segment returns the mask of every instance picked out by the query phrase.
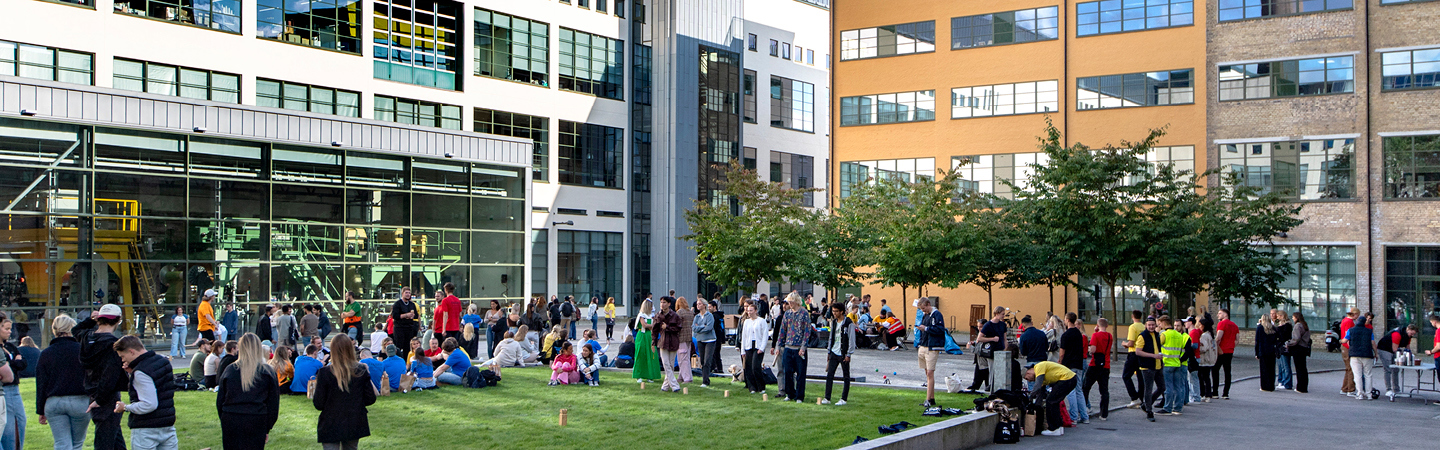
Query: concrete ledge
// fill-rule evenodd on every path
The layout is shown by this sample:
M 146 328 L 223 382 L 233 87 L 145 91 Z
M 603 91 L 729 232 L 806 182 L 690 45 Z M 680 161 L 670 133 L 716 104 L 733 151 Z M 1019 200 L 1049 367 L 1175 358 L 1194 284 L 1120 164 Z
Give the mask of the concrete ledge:
M 909 430 L 842 448 L 846 450 L 870 450 L 874 449 L 893 450 L 969 450 L 993 444 L 994 429 L 999 420 L 997 414 L 990 412 L 978 412 Z

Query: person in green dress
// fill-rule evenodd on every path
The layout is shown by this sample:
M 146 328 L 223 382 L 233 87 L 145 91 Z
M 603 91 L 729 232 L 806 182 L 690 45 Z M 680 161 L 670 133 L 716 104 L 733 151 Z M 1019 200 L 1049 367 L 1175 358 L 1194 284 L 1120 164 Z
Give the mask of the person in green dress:
M 651 328 L 653 324 L 653 303 L 647 299 L 642 302 L 636 321 L 637 329 L 635 341 L 635 361 L 631 376 L 639 381 L 660 379 L 661 375 L 658 356 L 653 345 L 653 334 Z

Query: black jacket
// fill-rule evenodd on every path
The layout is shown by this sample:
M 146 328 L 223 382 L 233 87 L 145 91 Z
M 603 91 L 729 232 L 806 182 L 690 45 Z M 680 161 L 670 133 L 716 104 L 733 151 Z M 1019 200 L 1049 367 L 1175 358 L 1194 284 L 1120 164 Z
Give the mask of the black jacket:
M 217 412 L 222 413 L 263 416 L 266 431 L 272 429 L 278 418 L 280 392 L 276 375 L 269 365 L 261 363 L 258 367 L 250 390 L 243 390 L 239 365 L 232 365 L 221 374 L 218 381 L 218 393 L 216 399 Z
M 1266 332 L 1264 326 L 1258 325 L 1255 330 L 1254 341 L 1256 356 L 1274 358 L 1277 354 L 1277 343 L 1284 341 L 1288 336 L 1282 338 L 1278 328 L 1271 333 Z
M 112 333 L 96 333 L 97 322 L 92 318 L 88 318 L 72 328 L 72 333 L 80 344 L 80 359 L 84 369 L 85 376 L 84 387 L 91 400 L 99 405 L 113 405 L 120 400 L 120 392 L 127 390 L 128 379 L 119 356 L 113 349 L 113 345 L 119 339 Z
M 12 382 L 2 384 L 5 386 L 12 386 L 20 384 L 21 373 L 29 366 L 30 362 L 20 357 L 19 348 L 7 340 L 3 345 L 4 350 L 8 355 L 7 360 L 14 374 Z
M 269 315 L 265 314 L 259 317 L 256 322 L 255 333 L 260 340 L 263 341 L 269 340 L 273 342 L 273 338 L 272 337 L 273 331 Z
M 36 365 L 36 415 L 44 415 L 46 401 L 50 397 L 85 395 L 85 372 L 80 360 L 80 344 L 72 336 L 55 337 L 46 349 L 42 351 Z
M 238 356 L 233 354 L 227 354 L 220 359 L 217 369 L 217 374 L 223 374 L 226 368 L 234 363 L 238 360 Z
M 919 334 L 919 338 L 915 345 L 919 347 L 926 347 L 943 349 L 946 344 L 946 331 L 943 317 L 937 309 L 931 312 L 923 315 L 920 325 L 927 327 L 924 331 Z
M 130 362 L 130 366 L 136 374 L 143 373 L 149 376 L 153 382 L 158 402 L 156 409 L 146 414 L 129 414 L 128 423 L 130 428 L 160 428 L 174 426 L 176 419 L 176 411 L 173 399 L 175 388 L 173 372 L 169 359 L 158 355 L 150 350 Z M 131 403 L 139 401 L 140 397 L 132 381 L 129 388 L 129 396 Z
M 374 404 L 376 400 L 376 393 L 365 365 L 360 363 L 353 370 L 347 392 L 341 390 L 338 385 L 338 381 L 333 372 L 335 365 L 327 366 L 319 370 L 316 375 L 317 381 L 312 403 L 320 413 L 317 426 L 317 437 L 319 443 L 333 443 L 356 440 L 370 435 L 367 406 Z

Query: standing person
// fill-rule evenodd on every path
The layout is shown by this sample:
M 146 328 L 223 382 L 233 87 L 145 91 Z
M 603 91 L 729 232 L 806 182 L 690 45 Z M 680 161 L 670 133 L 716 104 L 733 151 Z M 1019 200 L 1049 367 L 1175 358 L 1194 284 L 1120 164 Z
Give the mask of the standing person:
M 29 365 L 34 363 L 23 358 L 18 349 L 11 340 L 13 326 L 13 322 L 6 317 L 0 315 L 0 340 L 3 344 L 4 359 L 8 362 L 8 367 L 12 372 L 11 380 L 0 382 L 3 387 L 6 420 L 4 426 L 3 435 L 0 439 L 0 448 L 11 450 L 24 447 L 24 438 L 27 422 L 27 416 L 19 389 L 21 374 Z
M 465 314 L 461 316 L 461 322 L 462 328 L 466 325 L 471 325 L 477 330 L 482 330 L 488 328 L 488 323 L 485 322 L 484 317 L 480 315 L 480 308 L 478 303 L 471 302 L 465 306 Z M 497 301 L 492 301 L 492 306 L 499 303 Z
M 1206 317 L 1199 320 L 1196 328 L 1199 332 L 1198 337 L 1194 338 L 1194 342 L 1198 342 L 1195 357 L 1195 361 L 1198 368 L 1197 377 L 1200 391 L 1199 396 L 1203 402 L 1208 402 L 1217 397 L 1216 390 L 1215 364 L 1218 358 L 1218 342 L 1215 338 L 1214 323 Z
M 1367 322 L 1366 316 L 1357 316 L 1354 320 L 1354 324 L 1343 337 L 1342 344 L 1349 344 L 1349 362 L 1353 375 L 1356 392 L 1355 398 L 1362 400 L 1374 400 L 1370 395 L 1372 385 L 1371 368 L 1373 364 L 1375 355 L 1375 344 L 1373 338 L 1373 332 L 1366 326 Z
M 1180 415 L 1184 405 L 1188 398 L 1188 366 L 1182 361 L 1186 349 L 1190 343 L 1188 335 L 1175 329 L 1173 320 L 1168 316 L 1162 316 L 1159 320 L 1159 326 L 1165 329 L 1160 336 L 1164 383 L 1166 387 L 1165 404 L 1160 413 L 1162 415 Z
M 495 348 L 509 329 L 505 314 L 498 300 L 491 300 L 489 310 L 487 310 L 483 319 L 486 325 L 487 353 L 491 358 L 495 358 Z
M 370 435 L 367 406 L 375 403 L 377 392 L 371 383 L 365 366 L 358 363 L 353 342 L 346 335 L 338 335 L 331 339 L 332 363 L 318 372 L 316 376 L 317 382 L 312 404 L 320 412 L 317 425 L 317 439 L 325 450 L 353 450 L 358 448 L 358 440 Z M 447 344 L 453 343 L 447 339 Z
M 642 382 L 646 380 L 656 380 L 661 378 L 660 363 L 655 348 L 655 333 L 654 328 L 655 322 L 652 315 L 653 303 L 648 297 L 641 304 L 635 321 L 637 325 L 633 328 L 636 331 L 634 365 L 632 369 L 632 377 Z
M 264 449 L 270 431 L 278 419 L 280 392 L 280 383 L 273 368 L 266 363 L 260 341 L 256 335 L 248 333 L 240 337 L 237 349 L 238 359 L 221 374 L 216 402 L 217 413 L 220 419 L 223 447 L 234 449 Z
M 1385 395 L 1393 401 L 1394 395 L 1401 389 L 1400 378 L 1400 370 L 1392 367 L 1395 363 L 1395 355 L 1401 348 L 1408 349 L 1412 338 L 1418 333 L 1418 328 L 1412 324 L 1403 327 L 1399 327 L 1385 334 L 1377 343 L 1377 359 L 1384 371 L 1386 391 Z
M 1267 315 L 1261 315 L 1256 327 L 1254 340 L 1256 356 L 1260 365 L 1260 378 L 1261 390 L 1267 392 L 1273 392 L 1275 388 L 1276 376 L 1276 352 L 1279 333 L 1271 316 Z
M 316 312 L 317 305 L 303 305 L 304 315 L 300 320 L 300 334 L 302 343 L 307 343 L 319 336 L 319 318 Z
M 1141 380 L 1140 397 L 1139 402 L 1149 421 L 1154 422 L 1154 400 L 1164 394 L 1163 379 L 1159 374 L 1162 369 L 1161 341 L 1157 328 L 1156 320 L 1152 317 L 1146 317 L 1144 323 L 1145 330 L 1138 334 L 1134 343 L 1134 351 L 1130 357 L 1137 359 L 1137 368 Z M 1152 395 L 1152 387 L 1157 389 Z
M 433 328 L 435 335 L 442 339 L 453 338 L 459 341 L 463 339 L 461 332 L 462 305 L 458 297 L 454 294 L 455 286 L 452 282 L 446 282 L 443 287 L 444 296 L 437 305 L 433 319 Z M 501 312 L 499 322 L 503 322 L 505 315 Z M 499 302 L 494 302 L 497 309 Z
M 680 383 L 689 383 L 693 381 L 692 359 L 690 355 L 694 354 L 692 328 L 695 315 L 685 297 L 679 297 L 676 301 L 676 314 L 679 321 L 677 325 L 679 349 L 676 356 L 678 364 L 677 378 Z
M 990 368 L 994 363 L 993 352 L 1006 350 L 1008 328 L 1004 321 L 1004 317 L 1007 310 L 1004 306 L 996 306 L 992 313 L 992 318 L 981 326 L 979 336 L 968 345 L 972 347 L 977 345 L 982 346 L 981 351 L 976 351 L 977 363 L 978 367 L 971 385 L 968 390 L 974 392 L 982 382 L 988 382 Z M 982 353 L 987 353 L 992 356 L 981 356 Z M 990 386 L 990 390 L 994 391 L 994 386 Z
M 1122 378 L 1131 402 L 1126 406 L 1133 409 L 1140 407 L 1141 390 L 1139 389 L 1140 367 L 1140 358 L 1136 357 L 1135 353 L 1137 346 L 1138 338 L 1146 329 L 1143 313 L 1138 310 L 1131 310 L 1132 323 L 1127 329 L 1127 338 L 1122 344 L 1127 354 L 1126 361 L 1122 369 Z
M 792 400 L 803 404 L 807 364 L 806 359 L 806 348 L 812 329 L 809 320 L 809 313 L 805 310 L 800 296 L 793 292 L 786 297 L 789 310 L 785 312 L 780 320 L 776 341 L 772 346 L 771 353 L 776 356 L 782 347 L 784 353 L 781 358 L 782 376 L 781 384 L 785 396 L 782 401 Z
M 172 316 L 171 341 L 171 348 L 169 356 L 173 359 L 176 358 L 186 358 L 185 348 L 185 344 L 188 332 L 189 317 L 184 312 L 184 307 L 176 307 L 174 315 Z
M 1060 337 L 1065 330 L 1065 326 L 1059 316 L 1051 315 L 1046 320 L 1044 328 L 1044 332 L 1047 343 L 1046 356 L 1046 360 L 1054 362 L 1059 362 Z
M 1216 337 L 1219 352 L 1216 362 L 1216 376 L 1218 377 L 1220 371 L 1224 371 L 1224 388 L 1219 397 L 1228 401 L 1232 378 L 1232 368 L 1234 352 L 1239 330 L 1238 325 L 1231 321 L 1228 308 L 1221 308 L 1217 314 L 1220 321 L 1216 326 Z
M 588 313 L 592 326 L 591 330 L 599 330 L 600 306 L 600 301 L 599 297 L 592 297 L 592 298 L 588 306 Z
M 1021 325 L 1025 330 L 1021 335 L 1019 339 L 1019 347 L 1021 352 L 1026 359 L 1027 364 L 1031 364 L 1048 360 L 1048 349 L 1049 343 L 1046 332 L 1033 326 L 1033 322 L 1030 316 L 1027 315 L 1021 318 Z
M 412 294 L 409 286 L 401 289 L 400 299 L 393 303 L 390 316 L 393 326 L 395 344 L 400 347 L 402 354 L 408 358 L 409 354 L 416 349 L 410 348 L 410 339 L 418 335 L 419 327 L 417 319 L 418 315 L 416 305 L 412 300 Z
M 843 383 L 841 399 L 835 405 L 842 406 L 847 404 L 851 378 L 850 371 L 851 359 L 857 349 L 856 340 L 857 325 L 845 314 L 845 305 L 841 303 L 835 303 L 830 306 L 830 338 L 827 347 L 826 388 L 825 397 L 821 400 L 821 404 L 830 404 L 835 373 L 837 367 L 842 368 Z
M 607 343 L 613 339 L 613 332 L 616 319 L 616 309 L 613 297 L 607 297 L 606 303 L 604 307 L 604 317 L 606 321 L 606 335 Z
M 679 339 L 681 324 L 679 316 L 674 310 L 675 298 L 667 296 L 661 298 L 661 311 L 655 316 L 653 329 L 656 336 L 656 347 L 660 356 L 660 366 L 664 375 L 661 387 L 661 392 L 679 391 L 680 387 L 675 374 L 675 367 L 677 360 L 677 353 L 680 347 Z
M 916 326 L 918 338 L 915 344 L 918 351 L 918 359 L 920 367 L 925 372 L 926 380 L 926 401 L 921 405 L 926 408 L 938 407 L 934 396 L 935 379 L 934 374 L 941 354 L 945 349 L 947 332 L 943 317 L 934 307 L 929 297 L 923 297 L 918 300 L 917 305 L 921 313 Z M 803 377 L 800 382 L 804 382 Z
M 70 334 L 76 323 L 70 316 L 63 314 L 52 320 L 51 327 L 54 337 L 38 359 L 36 375 L 36 408 L 40 425 L 50 425 L 55 450 L 79 450 L 83 447 L 90 417 L 88 410 L 89 399 L 85 390 L 85 372 L 80 360 L 80 343 Z
M 212 303 L 218 294 L 214 289 L 207 289 L 203 294 L 200 304 L 197 309 L 197 316 L 199 334 L 196 343 L 200 337 L 212 341 L 217 339 L 215 332 L 219 324 L 216 319 Z M 223 336 L 217 338 L 224 340 Z
M 238 315 L 234 303 L 227 303 L 225 306 L 225 311 L 221 317 L 220 323 L 225 331 L 226 336 L 223 337 L 227 340 L 236 340 L 239 335 L 238 320 Z M 317 313 L 324 313 L 318 310 L 319 306 L 317 304 Z
M 178 436 L 175 429 L 176 411 L 173 400 L 175 385 L 170 361 L 146 349 L 136 336 L 123 336 L 114 345 L 114 349 L 131 375 L 129 381 L 129 403 L 117 400 L 113 406 L 113 412 L 118 415 L 125 412 L 131 413 L 128 422 L 131 431 L 131 447 L 136 450 L 168 449 L 175 450 L 179 448 Z
M 293 346 L 297 345 L 296 337 L 298 337 L 298 325 L 292 314 L 293 309 L 293 305 L 285 304 L 276 311 L 275 315 L 271 320 L 273 327 L 273 335 L 275 340 L 276 346 Z
M 343 332 L 353 340 L 358 343 L 362 337 L 363 331 L 362 318 L 363 320 L 363 305 L 355 299 L 353 291 L 346 291 L 344 295 L 345 306 L 341 312 Z
M 1302 314 L 1297 311 L 1291 317 L 1294 323 L 1290 338 L 1285 344 L 1289 351 L 1290 357 L 1294 364 L 1294 391 L 1301 393 L 1308 393 L 1308 372 L 1307 359 L 1310 355 L 1312 342 L 1308 325 Z
M 708 313 L 709 305 L 702 301 L 696 301 L 696 312 L 692 321 L 692 333 L 698 344 L 697 355 L 701 358 L 702 387 L 708 387 L 710 375 L 712 371 L 713 347 L 718 345 L 715 330 L 714 316 Z
M 562 328 L 567 331 L 566 339 L 575 339 L 575 316 L 578 311 L 574 303 L 573 295 L 567 295 L 561 303 L 559 307 L 560 317 Z
M 759 300 L 745 302 L 743 319 L 737 332 L 737 350 L 742 354 L 742 362 L 743 376 L 747 388 L 753 394 L 758 392 L 764 394 L 766 385 L 762 370 L 764 351 L 768 344 L 769 330 L 769 322 L 758 315 L 759 307 Z
M 727 340 L 727 333 L 725 325 L 725 317 L 724 313 L 716 299 L 710 299 L 708 302 L 708 310 L 712 318 L 715 325 L 715 331 L 717 338 L 715 345 L 711 347 L 711 367 L 707 369 L 714 373 L 721 373 L 725 372 L 724 366 L 721 359 L 721 348 Z
M 1085 367 L 1084 360 L 1086 352 L 1085 336 L 1078 322 L 1078 314 L 1071 312 L 1066 314 L 1062 325 L 1063 331 L 1060 335 L 1060 347 L 1058 358 L 1060 364 L 1072 370 L 1077 378 L 1077 387 L 1085 385 Z M 1073 389 L 1066 400 L 1068 410 L 1072 421 L 1083 424 L 1088 424 L 1090 415 L 1081 389 Z
M 1283 344 L 1290 338 L 1293 327 L 1288 321 L 1289 317 L 1284 312 L 1277 309 L 1273 309 L 1269 312 L 1276 326 L 1275 342 L 1277 347 L 1276 353 L 1277 387 L 1282 390 L 1293 389 L 1291 371 L 1291 359 L 1288 354 L 1288 348 Z
M 1045 418 L 1046 430 L 1040 433 L 1046 436 L 1060 436 L 1064 434 L 1060 409 L 1060 404 L 1076 387 L 1075 373 L 1071 370 L 1058 363 L 1044 361 L 1028 366 L 1023 378 L 1036 386 L 1032 394 L 1037 397 L 1036 403 L 1043 402 L 1045 406 Z M 1043 392 L 1043 398 L 1039 398 Z
M 1428 317 L 1430 323 L 1436 330 L 1432 349 L 1425 352 L 1428 355 L 1433 356 L 1437 375 L 1440 376 L 1440 315 L 1433 314 Z M 1440 402 L 1435 402 L 1435 404 L 1440 404 Z
M 276 342 L 273 333 L 273 328 L 271 322 L 271 314 L 275 307 L 273 304 L 264 305 L 263 312 L 257 319 L 255 327 L 255 332 L 262 342 L 269 341 L 272 343 Z
M 1113 344 L 1113 337 L 1107 330 L 1109 324 L 1107 319 L 1099 318 L 1090 339 L 1089 349 L 1091 356 L 1090 365 L 1086 371 L 1083 389 L 1085 394 L 1087 405 L 1090 404 L 1089 395 L 1091 386 L 1098 384 L 1100 397 L 1100 416 L 1102 421 L 1108 420 L 1109 402 L 1109 385 L 1111 348 Z
M 113 406 L 120 401 L 120 392 L 126 389 L 127 379 L 120 357 L 113 347 L 117 340 L 114 332 L 122 313 L 118 305 L 106 304 L 72 329 L 72 333 L 80 344 L 80 360 L 84 368 L 85 378 L 85 390 L 90 399 L 89 411 L 95 428 L 94 445 L 95 450 L 124 449 L 124 442 L 121 430 L 121 414 L 114 412 Z
M 549 318 L 549 325 L 542 329 L 549 329 L 551 326 L 562 325 L 561 311 L 560 308 L 560 302 L 553 294 L 551 299 L 546 307 Z
M 1356 396 L 1355 377 L 1350 361 L 1350 357 L 1349 344 L 1344 339 L 1350 329 L 1355 326 L 1355 319 L 1360 316 L 1360 310 L 1353 306 L 1340 322 L 1341 351 L 1345 373 L 1342 382 L 1341 392 L 1352 397 Z

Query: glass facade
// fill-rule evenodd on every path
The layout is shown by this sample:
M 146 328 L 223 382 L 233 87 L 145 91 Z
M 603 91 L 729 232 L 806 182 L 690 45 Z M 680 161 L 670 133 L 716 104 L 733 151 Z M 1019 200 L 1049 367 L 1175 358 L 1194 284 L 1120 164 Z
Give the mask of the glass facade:
M 653 197 L 651 188 L 653 112 L 652 99 L 652 47 L 642 44 L 646 25 L 638 19 L 631 22 L 631 101 L 630 192 L 630 215 L 629 219 L 630 245 L 628 261 L 630 265 L 630 298 L 640 299 L 651 290 L 651 258 L 650 239 L 652 224 Z M 616 296 L 617 304 L 623 305 L 630 304 L 625 296 Z M 643 3 L 636 3 L 637 16 L 643 9 Z M 616 12 L 622 10 L 619 3 Z
M 549 118 L 478 108 L 474 108 L 474 131 L 481 133 L 487 133 L 529 139 L 534 142 L 532 169 L 534 181 L 544 182 L 549 180 Z
M 758 123 L 757 105 L 758 101 L 756 92 L 757 88 L 757 75 L 755 71 L 746 69 L 743 76 L 744 114 L 743 120 L 747 123 Z
M 94 58 L 93 54 L 0 40 L 0 75 L 10 76 L 88 85 L 94 85 Z
M 241 1 L 237 0 L 119 0 L 113 3 L 115 12 L 186 24 L 231 33 L 240 33 L 241 9 Z
M 1330 139 L 1230 144 L 1220 144 L 1220 167 L 1225 173 L 1238 173 L 1246 185 L 1259 188 L 1265 193 L 1277 192 L 1297 200 L 1336 200 L 1356 198 L 1355 174 L 1356 170 L 1354 139 Z
M 1269 17 L 1284 16 L 1313 13 L 1336 10 L 1347 10 L 1353 8 L 1353 0 L 1220 0 L 1218 8 L 1218 20 L 1222 22 Z
M 1058 7 L 1047 7 L 952 18 L 952 50 L 1017 43 L 1023 43 L 1058 39 Z
M 548 276 L 549 270 L 548 255 L 549 241 L 548 230 L 544 229 L 531 230 L 531 278 L 532 298 L 548 298 L 549 291 L 548 286 Z
M 563 90 L 585 93 L 616 100 L 623 100 L 624 70 L 624 41 L 561 27 L 560 31 L 559 72 L 559 87 Z
M 263 106 L 351 117 L 360 117 L 360 93 L 352 91 L 259 78 L 256 81 L 256 105 Z
M 113 87 L 119 89 L 163 95 L 239 104 L 240 75 L 141 61 L 115 58 Z
M 1192 25 L 1194 20 L 1193 0 L 1103 0 L 1077 4 L 1076 27 L 1077 36 L 1087 36 L 1172 27 Z
M 814 85 L 810 83 L 772 75 L 770 80 L 771 112 L 770 124 L 773 127 L 814 133 Z
M 1386 325 L 1391 329 L 1406 325 L 1416 325 L 1419 330 L 1416 340 L 1421 351 L 1433 349 L 1433 340 L 1425 338 L 1435 335 L 1436 330 L 1427 318 L 1432 315 L 1440 314 L 1440 246 L 1386 246 L 1385 251 L 1386 257 L 1385 308 Z
M 1058 80 L 1041 81 L 957 88 L 952 89 L 952 119 L 1052 112 L 1058 111 Z
M 461 3 L 448 0 L 377 0 L 374 4 L 373 44 L 374 48 L 374 78 L 450 90 L 459 90 L 461 86 L 457 75 L 461 68 L 459 60 Z
M 920 91 L 848 97 L 841 98 L 841 126 L 849 126 L 926 121 L 935 120 L 935 102 L 934 91 Z
M 718 205 L 728 205 L 738 214 L 738 202 L 723 195 L 720 189 L 722 175 L 718 166 L 727 166 L 732 160 L 741 157 L 741 123 L 742 62 L 739 54 L 725 50 L 700 46 L 698 83 L 700 98 L 698 111 L 699 173 L 698 201 Z M 698 286 L 708 286 L 702 277 Z
M 814 174 L 814 158 L 810 156 L 770 151 L 769 181 L 793 189 L 809 189 L 815 187 L 813 182 Z M 801 206 L 814 207 L 814 192 L 805 192 L 801 200 Z M 752 148 L 745 148 L 747 160 L 751 157 Z
M 1316 95 L 1354 92 L 1354 56 L 1333 57 L 1228 65 L 1219 65 L 1219 100 L 1226 101 Z
M 475 34 L 474 43 L 475 74 L 477 75 L 548 86 L 549 34 L 548 24 L 484 9 L 476 8 L 474 19 Z
M 1315 332 L 1327 326 L 1332 322 L 1341 320 L 1350 309 L 1357 306 L 1356 275 L 1356 246 L 1272 246 L 1270 250 L 1283 256 L 1296 272 L 1280 284 L 1280 295 L 1298 304 L 1299 310 Z M 1262 314 L 1268 313 L 1271 308 L 1246 305 L 1239 299 L 1230 299 L 1229 304 L 1232 320 L 1238 323 L 1255 323 Z M 1288 313 L 1295 312 L 1296 305 L 1285 305 L 1278 308 Z
M 259 37 L 297 44 L 356 54 L 361 54 L 361 42 L 362 4 L 357 0 L 329 0 L 316 2 L 297 0 L 257 0 L 257 33 Z
M 414 287 L 422 298 L 446 282 L 455 282 L 460 298 L 518 300 L 523 297 L 525 242 L 525 169 L 446 160 L 176 134 L 0 118 L 0 196 L 10 207 L 0 215 L 0 277 L 26 280 L 4 292 L 22 305 L 50 305 L 72 314 L 95 299 L 134 306 L 126 314 L 151 316 L 153 325 L 175 305 L 194 305 L 204 289 L 218 289 L 224 302 L 237 302 L 243 316 L 272 301 L 337 303 L 347 289 L 363 299 L 395 299 L 401 287 Z
M 935 21 L 930 21 L 919 22 L 843 31 L 841 33 L 841 61 L 850 60 L 931 52 L 935 51 Z
M 864 183 L 873 184 L 882 179 L 893 179 L 905 182 L 913 182 L 923 179 L 935 179 L 935 158 L 916 158 L 910 159 L 846 162 L 840 164 L 840 176 L 839 191 L 842 198 L 847 197 L 851 194 L 854 187 Z
M 374 98 L 375 118 L 377 120 L 458 130 L 462 129 L 461 122 L 461 110 L 459 106 L 409 99 L 376 95 Z
M 1412 50 L 1382 53 L 1382 69 L 1383 75 L 1382 90 L 1386 91 L 1440 87 L 1440 48 Z
M 1194 104 L 1193 69 L 1076 78 L 1078 110 L 1185 104 Z
M 622 259 L 623 251 L 623 233 L 558 230 L 557 235 L 557 295 L 561 298 L 571 295 L 582 304 L 588 303 L 590 297 L 598 297 L 603 300 L 608 297 L 623 297 Z
M 562 120 L 559 125 L 558 166 L 560 183 L 583 186 L 611 188 L 623 188 L 622 172 L 624 153 L 624 129 Z
M 1382 142 L 1384 157 L 1384 195 L 1386 199 L 1440 199 L 1440 135 L 1421 135 L 1419 136 L 1406 136 L 1384 137 Z

